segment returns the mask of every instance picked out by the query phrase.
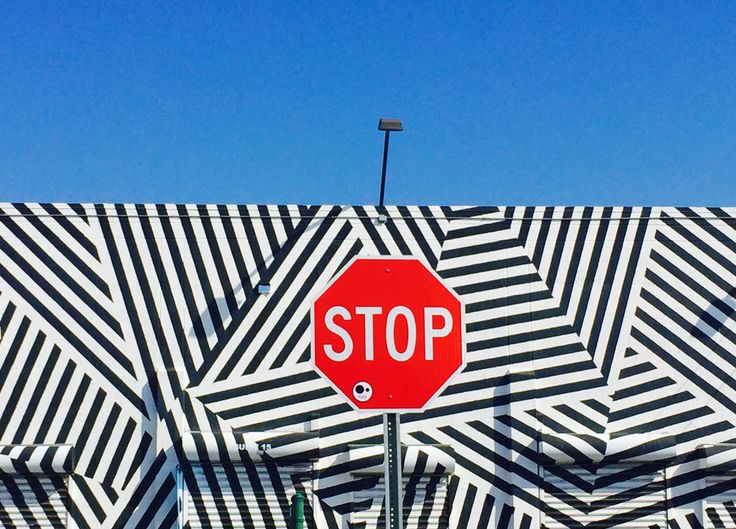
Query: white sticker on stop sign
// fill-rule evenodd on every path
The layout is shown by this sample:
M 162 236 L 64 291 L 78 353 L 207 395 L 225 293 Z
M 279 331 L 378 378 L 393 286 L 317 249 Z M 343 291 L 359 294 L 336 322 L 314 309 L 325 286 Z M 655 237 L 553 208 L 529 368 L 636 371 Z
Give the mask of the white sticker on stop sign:
M 451 376 L 464 366 L 464 339 L 463 306 L 458 296 L 444 284 L 436 273 L 416 258 L 356 258 L 341 271 L 312 303 L 312 358 L 315 369 L 335 387 L 357 410 L 420 411 L 448 382 Z

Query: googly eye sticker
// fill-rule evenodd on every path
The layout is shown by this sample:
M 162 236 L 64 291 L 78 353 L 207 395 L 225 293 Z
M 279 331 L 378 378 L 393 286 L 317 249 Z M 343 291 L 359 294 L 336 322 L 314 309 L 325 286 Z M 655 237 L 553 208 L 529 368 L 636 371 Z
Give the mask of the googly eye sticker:
M 373 393 L 371 385 L 368 382 L 360 381 L 354 385 L 353 390 L 353 395 L 356 400 L 360 402 L 366 402 L 372 397 Z

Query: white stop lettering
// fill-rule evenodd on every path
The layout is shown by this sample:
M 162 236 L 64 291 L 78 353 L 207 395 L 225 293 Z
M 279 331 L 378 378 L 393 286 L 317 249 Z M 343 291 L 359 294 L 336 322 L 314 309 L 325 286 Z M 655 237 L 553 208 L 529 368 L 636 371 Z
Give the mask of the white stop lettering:
M 417 324 L 413 313 L 408 307 L 399 305 L 392 308 L 387 315 L 385 334 L 385 342 L 388 353 L 395 361 L 404 362 L 412 358 L 416 348 Z M 435 340 L 449 335 L 453 327 L 453 319 L 450 311 L 444 307 L 425 307 L 423 311 L 424 349 L 424 358 L 429 361 L 434 360 L 434 345 Z M 337 316 L 349 322 L 353 317 L 347 308 L 340 306 L 335 306 L 326 311 L 324 321 L 326 328 L 337 336 L 343 342 L 342 350 L 337 350 L 330 344 L 324 344 L 323 350 L 327 357 L 336 362 L 346 361 L 353 353 L 353 339 L 347 330 L 335 321 Z M 372 361 L 375 357 L 375 336 L 374 316 L 382 314 L 382 308 L 373 306 L 357 306 L 354 313 L 363 317 L 365 361 Z M 407 342 L 403 351 L 399 351 L 396 342 L 396 327 L 400 316 L 402 321 L 397 325 L 406 325 Z M 440 327 L 435 327 L 436 319 L 441 319 Z

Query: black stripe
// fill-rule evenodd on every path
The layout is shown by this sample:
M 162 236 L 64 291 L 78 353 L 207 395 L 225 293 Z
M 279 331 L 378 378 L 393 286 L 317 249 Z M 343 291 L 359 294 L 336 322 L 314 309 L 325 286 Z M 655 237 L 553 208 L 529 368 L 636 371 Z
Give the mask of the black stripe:
M 39 403 L 43 402 L 42 395 L 51 383 L 51 375 L 59 358 L 61 352 L 58 346 L 54 346 L 45 362 L 44 366 L 39 378 L 35 380 L 36 386 L 30 398 L 30 403 Z M 26 410 L 17 428 L 16 438 L 16 442 L 20 442 L 26 435 L 32 424 L 32 420 L 40 410 L 34 406 L 29 406 Z M 37 355 L 30 354 L 28 358 L 32 358 Z M 46 412 L 50 411 L 47 407 Z
M 610 376 L 615 354 L 621 335 L 622 326 L 634 285 L 634 281 L 637 265 L 641 257 L 645 242 L 645 235 L 649 223 L 648 219 L 651 213 L 651 208 L 643 208 L 641 216 L 642 220 L 638 221 L 633 243 L 622 285 L 622 290 L 618 298 L 618 303 L 609 334 L 609 339 L 606 345 L 606 351 L 601 368 L 603 374 L 607 379 Z
M 141 505 L 145 504 L 144 499 L 153 485 L 159 473 L 163 467 L 167 459 L 165 453 L 160 453 L 146 472 L 141 478 L 130 498 L 121 511 L 115 522 L 111 527 L 114 529 L 124 529 L 132 518 L 135 512 Z M 173 478 L 169 475 L 166 482 L 170 480 L 173 488 Z
M 172 494 L 175 489 L 175 483 L 174 478 L 170 475 L 168 475 L 155 494 L 148 503 L 148 505 L 135 527 L 137 529 L 145 529 L 152 526 L 157 513 L 165 503 L 165 499 Z M 161 527 L 166 527 L 166 525 L 162 525 Z M 170 513 L 168 518 L 171 518 Z
M 460 515 L 458 523 L 458 528 L 467 528 L 470 516 L 471 516 L 473 505 L 474 500 L 477 493 L 477 487 L 469 483 L 468 484 L 467 489 L 462 506 L 460 510 Z
M 193 226 L 186 207 L 180 204 L 177 208 L 179 216 L 179 221 L 186 236 L 185 240 L 193 261 L 197 282 L 203 293 L 205 300 L 207 300 L 207 313 L 212 322 L 215 331 L 218 337 L 221 335 L 223 328 L 223 321 L 215 302 L 211 284 L 206 272 L 206 265 L 199 247 L 199 240 L 195 235 Z M 199 345 L 202 351 L 208 351 L 209 349 L 207 338 L 203 327 L 195 327 L 195 331 L 199 330 L 202 334 L 198 336 Z M 182 275 L 186 275 L 186 271 L 182 270 Z M 193 309 L 197 306 L 190 307 Z
M 87 484 L 86 479 L 79 475 L 73 473 L 72 477 L 74 485 L 79 491 L 82 500 L 88 505 L 98 522 L 104 521 L 107 515 L 102 507 L 95 497 L 94 493 Z M 84 518 L 80 516 L 76 516 L 75 521 L 79 522 L 84 520 Z
M 570 227 L 572 221 L 570 219 L 574 212 L 574 208 L 568 207 L 563 210 L 563 219 L 559 219 L 559 230 L 555 240 L 555 243 L 550 260 L 548 274 L 547 272 L 546 283 L 552 291 L 555 285 L 559 269 L 562 263 L 562 256 L 565 248 Z
M 200 205 L 198 208 L 203 229 L 206 235 L 206 240 L 213 260 L 207 263 L 213 265 L 223 290 L 226 304 L 228 309 L 230 315 L 237 310 L 237 305 L 226 270 L 222 253 L 218 244 L 220 239 L 216 235 L 206 206 Z
M 4 435 L 9 425 L 11 417 L 15 413 L 17 405 L 21 402 L 20 397 L 30 376 L 31 371 L 35 365 L 35 359 L 37 358 L 45 340 L 45 335 L 39 332 L 35 337 L 15 383 L 7 401 L 5 408 L 0 418 L 0 438 Z M 22 437 L 25 432 L 16 432 L 14 436 L 14 443 L 19 443 Z M 17 338 L 13 343 L 18 343 Z M 5 377 L 0 380 L 7 380 Z
M 259 219 L 264 228 L 270 248 L 272 256 L 276 256 L 280 249 L 277 236 L 276 235 L 271 216 L 267 206 L 258 205 Z
M 79 230 L 69 218 L 58 210 L 53 204 L 47 203 L 41 203 L 40 206 L 51 215 L 54 221 L 63 229 L 91 255 L 94 259 L 99 261 L 99 256 L 95 244 Z M 32 212 L 30 212 L 29 216 L 32 216 Z
M 230 251 L 231 251 L 243 292 L 248 293 L 253 287 L 250 281 L 250 272 L 247 268 L 241 249 L 241 245 L 236 234 L 233 226 L 233 222 L 229 215 L 227 207 L 221 205 L 217 207 L 220 215 L 220 221 L 226 234 Z M 291 232 L 294 228 L 290 227 L 287 233 Z
M 568 312 L 573 289 L 578 281 L 576 279 L 578 271 L 578 267 L 585 264 L 581 259 L 582 253 L 586 243 L 587 235 L 591 223 L 588 219 L 592 216 L 593 208 L 585 207 L 582 213 L 582 219 L 578 221 L 578 229 L 575 241 L 570 258 L 570 265 L 568 269 L 564 284 L 564 288 L 561 294 L 561 306 L 565 312 Z
M 370 218 L 363 207 L 355 206 L 355 210 L 363 227 L 368 234 L 373 244 L 381 255 L 389 255 L 389 249 L 383 241 L 374 223 L 376 221 Z
M 414 237 L 414 240 L 421 250 L 424 257 L 432 269 L 437 269 L 438 257 L 432 249 L 425 238 L 416 221 L 414 220 L 409 211 L 405 206 L 399 206 L 398 209 L 403 218 L 404 223 Z
M 70 262 L 81 273 L 107 298 L 111 299 L 109 287 L 105 281 L 86 263 L 84 259 L 74 253 L 41 219 L 36 216 L 24 205 L 18 205 L 18 210 L 24 214 L 24 219 L 34 226 L 47 241 L 64 255 Z M 8 227 L 37 257 L 52 270 L 59 274 L 60 278 L 75 292 L 83 290 L 64 270 L 58 267 L 47 253 L 14 222 L 10 218 L 0 215 L 0 221 Z M 91 296 L 85 299 L 95 301 Z M 78 288 L 73 288 L 74 284 Z
M 551 207 L 545 207 L 542 219 L 539 223 L 539 232 L 537 236 L 537 241 L 532 256 L 532 261 L 537 269 L 539 269 L 541 264 L 542 256 L 547 240 L 549 232 L 551 220 L 555 209 Z
M 131 418 L 129 418 L 125 426 L 121 435 L 120 440 L 110 461 L 110 465 L 107 470 L 102 482 L 112 485 L 113 481 L 123 462 L 123 457 L 129 445 L 132 441 L 136 425 L 135 421 Z
M 75 443 L 75 449 L 79 451 L 80 454 L 84 453 L 85 448 L 90 439 L 91 432 L 97 420 L 100 416 L 100 412 L 105 399 L 105 394 L 100 388 L 97 392 L 83 423 L 82 428 Z M 100 443 L 100 438 L 92 440 L 94 447 L 96 443 Z M 90 464 L 95 464 L 93 459 Z
M 624 208 L 622 215 L 623 219 L 617 222 L 618 227 L 614 236 L 614 240 L 613 245 L 603 280 L 603 284 L 600 293 L 598 303 L 593 316 L 593 324 L 589 333 L 588 346 L 588 350 L 595 356 L 598 346 L 598 341 L 600 337 L 608 308 L 609 301 L 611 300 L 612 289 L 622 255 L 622 249 L 629 224 L 628 218 L 631 213 L 630 208 Z

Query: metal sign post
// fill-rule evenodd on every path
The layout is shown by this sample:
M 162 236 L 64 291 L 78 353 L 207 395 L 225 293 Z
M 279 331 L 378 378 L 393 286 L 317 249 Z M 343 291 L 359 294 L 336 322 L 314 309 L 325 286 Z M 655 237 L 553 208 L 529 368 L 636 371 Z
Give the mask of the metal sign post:
M 384 468 L 386 529 L 403 529 L 402 466 L 402 459 L 400 439 L 400 421 L 398 413 L 384 413 Z

